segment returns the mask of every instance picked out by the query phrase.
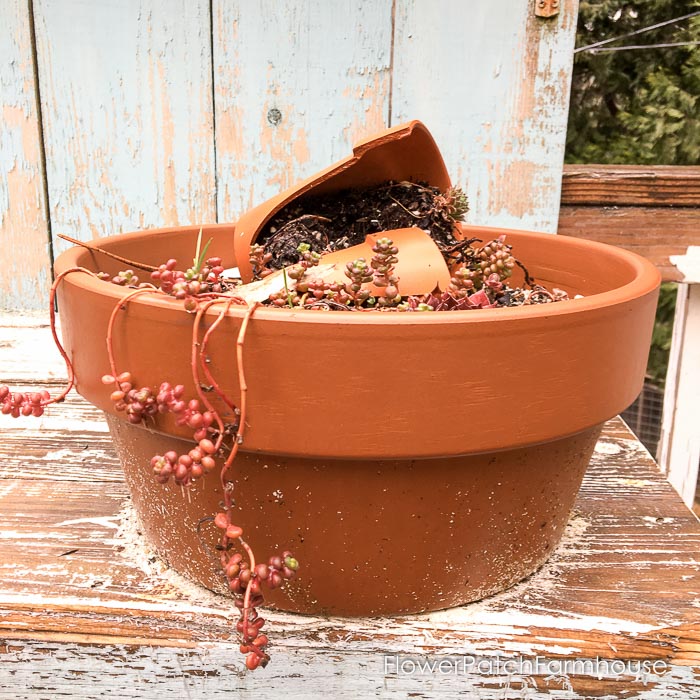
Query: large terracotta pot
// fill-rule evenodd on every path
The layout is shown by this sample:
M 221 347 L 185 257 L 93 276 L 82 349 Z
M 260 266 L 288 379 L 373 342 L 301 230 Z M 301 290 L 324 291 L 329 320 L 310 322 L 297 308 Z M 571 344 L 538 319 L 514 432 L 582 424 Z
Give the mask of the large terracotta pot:
M 642 387 L 660 276 L 648 261 L 625 251 L 577 239 L 508 230 L 508 241 L 537 280 L 586 297 L 568 302 L 519 308 L 433 313 L 349 313 L 260 308 L 252 319 L 244 348 L 249 403 L 247 440 L 232 472 L 239 522 L 260 557 L 289 547 L 302 564 L 294 584 L 269 596 L 273 605 L 297 612 L 376 615 L 437 609 L 468 602 L 509 586 L 540 566 L 560 538 L 602 423 L 631 404 Z M 149 457 L 191 437 L 167 418 L 150 429 L 128 425 L 114 411 L 100 377 L 109 370 L 105 345 L 108 317 L 125 290 L 81 274 L 68 275 L 59 293 L 62 334 L 76 370 L 78 391 L 106 413 L 146 535 L 174 568 L 215 589 L 221 588 L 212 548 L 216 535 L 203 519 L 217 511 L 221 495 L 216 476 L 195 483 L 189 496 L 178 487 L 157 485 L 150 472 Z M 189 384 L 192 319 L 176 301 L 154 296 L 132 300 L 116 324 L 114 342 L 119 368 L 131 371 L 138 383 L 154 386 L 165 380 Z M 128 234 L 100 241 L 110 251 L 153 265 L 171 258 L 190 260 L 199 226 Z M 212 340 L 211 366 L 226 393 L 239 396 L 234 346 L 244 311 L 234 307 Z M 76 265 L 115 273 L 120 266 L 83 249 L 70 249 L 56 260 L 57 272 Z M 204 226 L 204 236 L 214 238 L 210 251 L 232 267 L 235 226 Z M 503 231 L 475 228 L 468 233 L 486 239 Z

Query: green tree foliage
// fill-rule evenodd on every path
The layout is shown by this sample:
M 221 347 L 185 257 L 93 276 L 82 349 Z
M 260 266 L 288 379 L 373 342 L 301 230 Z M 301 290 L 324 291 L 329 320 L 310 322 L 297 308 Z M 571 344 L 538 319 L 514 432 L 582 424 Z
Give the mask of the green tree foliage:
M 686 20 L 608 44 L 604 48 L 644 44 L 685 43 L 689 45 L 663 48 L 649 48 L 618 51 L 583 51 L 576 54 L 573 74 L 566 157 L 571 163 L 616 163 L 697 165 L 700 161 L 700 45 L 689 44 L 700 41 L 700 15 Z M 577 47 L 585 46 L 700 10 L 700 0 L 580 0 Z

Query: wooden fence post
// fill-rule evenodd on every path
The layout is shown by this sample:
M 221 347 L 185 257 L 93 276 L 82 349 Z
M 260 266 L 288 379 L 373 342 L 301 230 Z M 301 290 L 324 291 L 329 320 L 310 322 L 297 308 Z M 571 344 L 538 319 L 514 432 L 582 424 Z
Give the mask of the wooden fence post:
M 700 283 L 688 284 L 679 284 L 670 359 L 667 376 L 664 403 L 662 431 L 657 458 L 661 468 L 688 506 L 692 507 L 696 493 L 700 458 Z

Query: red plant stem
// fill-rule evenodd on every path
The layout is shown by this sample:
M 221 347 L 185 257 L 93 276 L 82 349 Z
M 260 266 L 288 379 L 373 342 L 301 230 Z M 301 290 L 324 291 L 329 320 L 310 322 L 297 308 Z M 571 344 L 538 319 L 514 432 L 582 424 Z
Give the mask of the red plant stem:
M 113 308 L 109 321 L 106 339 L 107 349 L 110 366 L 110 370 L 117 386 L 119 389 L 119 383 L 117 380 L 118 374 L 114 357 L 112 339 L 113 329 L 117 313 L 124 308 L 127 303 L 136 296 L 147 293 L 157 293 L 162 294 L 163 292 L 156 288 L 138 289 L 128 294 L 120 300 Z
M 246 424 L 247 384 L 244 371 L 243 360 L 243 352 L 246 333 L 249 322 L 259 303 L 255 302 L 249 306 L 244 316 L 237 339 L 237 364 L 239 383 L 241 393 L 239 423 L 233 446 L 220 472 L 220 477 L 224 500 L 225 511 L 230 523 L 231 496 L 230 492 L 226 487 L 225 476 L 236 457 L 239 447 L 242 443 Z M 243 636 L 247 641 L 248 633 L 248 623 L 250 607 L 251 586 L 247 585 L 245 593 L 243 607 Z M 240 536 L 240 542 L 247 554 L 250 564 L 251 575 L 255 573 L 255 559 L 252 549 Z M 227 537 L 224 531 L 222 538 L 222 544 L 225 550 L 227 542 Z
M 233 402 L 224 394 L 206 366 L 205 359 L 206 347 L 211 334 L 225 317 L 233 303 L 239 303 L 243 301 L 234 297 L 223 298 L 218 296 L 198 306 L 193 325 L 191 364 L 193 380 L 200 400 L 215 417 L 219 430 L 219 437 L 216 444 L 218 450 L 223 439 L 224 425 L 220 415 L 203 391 L 199 381 L 198 367 L 200 363 L 209 381 L 220 397 L 231 409 L 235 409 Z M 220 477 L 225 496 L 225 509 L 230 522 L 231 496 L 225 486 L 225 475 L 232 464 L 242 443 L 245 430 L 247 385 L 243 365 L 243 352 L 246 332 L 250 320 L 259 303 L 257 302 L 248 307 L 242 322 L 237 339 L 237 361 L 238 375 L 241 394 L 239 422 L 233 446 L 221 470 Z M 82 272 L 97 277 L 86 268 L 74 267 L 59 274 L 52 285 L 50 292 L 50 326 L 54 341 L 66 365 L 68 376 L 68 386 L 59 397 L 48 401 L 42 405 L 61 402 L 73 387 L 75 377 L 72 363 L 58 338 L 55 321 L 55 298 L 58 285 L 69 273 Z M 115 305 L 110 315 L 107 332 L 106 341 L 110 370 L 117 386 L 118 374 L 112 340 L 117 314 L 135 297 L 148 293 L 163 293 L 156 288 L 142 288 L 131 292 L 121 299 Z M 226 305 L 213 323 L 207 330 L 200 345 L 198 338 L 202 319 L 207 310 L 216 304 L 223 303 L 226 299 Z M 244 594 L 243 609 L 243 636 L 246 641 L 249 637 L 249 619 L 252 586 L 248 585 Z M 243 538 L 238 538 L 248 557 L 250 570 L 254 574 L 256 566 L 255 557 L 251 548 Z M 225 547 L 228 538 L 224 532 L 222 539 Z M 258 655 L 263 656 L 262 650 L 257 650 Z
M 247 641 L 248 637 L 249 612 L 251 608 L 250 604 L 251 592 L 252 587 L 249 583 L 245 590 L 243 606 L 243 632 L 244 640 Z M 256 565 L 254 554 L 249 545 L 239 536 L 239 541 L 245 550 L 248 556 L 251 574 L 254 574 Z
M 58 286 L 63 279 L 69 274 L 76 272 L 82 272 L 92 276 L 97 277 L 92 271 L 82 267 L 75 267 L 64 271 L 56 277 L 51 287 L 49 300 L 50 320 L 50 327 L 54 342 L 62 357 L 66 366 L 68 377 L 68 382 L 67 386 L 58 397 L 54 398 L 40 404 L 46 406 L 55 403 L 62 402 L 74 386 L 75 376 L 72 363 L 58 337 L 55 320 L 56 314 L 56 309 L 55 299 Z
M 208 382 L 213 388 L 222 401 L 235 413 L 236 407 L 233 401 L 223 392 L 211 373 L 206 361 L 206 351 L 210 335 L 222 321 L 233 303 L 246 303 L 236 298 L 231 298 L 225 308 L 205 333 L 201 345 L 199 354 L 200 364 Z
M 226 473 L 232 464 L 237 454 L 240 445 L 243 441 L 246 422 L 247 388 L 243 364 L 243 353 L 245 337 L 247 330 L 248 324 L 253 314 L 259 305 L 259 302 L 255 302 L 248 307 L 244 316 L 237 339 L 237 364 L 240 392 L 241 392 L 239 409 L 240 411 L 238 428 L 232 448 L 226 461 L 223 466 L 220 474 L 222 487 L 225 495 L 227 495 L 227 490 L 225 486 L 225 477 Z
M 193 325 L 191 353 L 191 371 L 195 389 L 200 399 L 206 408 L 214 415 L 219 433 L 215 446 L 217 451 L 221 446 L 223 439 L 225 427 L 222 419 L 219 413 L 202 390 L 199 377 L 198 368 L 198 360 L 200 355 L 199 346 L 199 330 L 203 316 L 210 307 L 218 303 L 222 303 L 223 300 L 216 299 L 207 301 L 205 304 L 198 305 Z M 225 313 L 229 305 L 221 312 Z
M 71 243 L 85 248 L 92 251 L 101 253 L 109 257 L 133 267 L 147 271 L 154 271 L 159 268 L 156 267 L 130 260 L 106 250 L 94 244 L 79 240 L 66 235 L 58 233 L 58 237 Z
M 233 404 L 223 393 L 204 363 L 204 355 L 209 337 L 226 315 L 233 303 L 241 303 L 239 299 L 228 297 L 224 298 L 218 297 L 206 301 L 198 306 L 193 325 L 192 338 L 191 369 L 196 391 L 201 401 L 215 417 L 219 431 L 219 437 L 216 444 L 217 450 L 220 448 L 224 433 L 224 426 L 220 415 L 203 391 L 200 385 L 198 367 L 201 362 L 209 380 L 219 396 L 234 409 Z M 230 524 L 231 496 L 225 484 L 225 476 L 235 459 L 245 431 L 247 385 L 243 364 L 243 351 L 248 324 L 259 303 L 257 302 L 247 307 L 237 339 L 237 364 L 239 383 L 241 393 L 239 423 L 232 448 L 220 472 L 220 478 L 224 495 L 225 511 Z M 118 375 L 113 351 L 112 336 L 117 313 L 132 299 L 144 293 L 162 293 L 156 289 L 138 289 L 128 294 L 116 304 L 110 316 L 106 339 L 111 373 L 116 379 Z M 207 310 L 216 304 L 223 303 L 226 298 L 226 305 L 212 325 L 205 333 L 202 343 L 199 343 L 199 331 L 203 317 Z M 251 585 L 246 587 L 243 605 L 243 631 L 244 639 L 248 639 L 251 590 Z M 255 572 L 255 559 L 252 548 L 240 537 L 238 538 L 248 557 L 251 573 Z M 225 551 L 228 540 L 225 531 L 222 535 L 222 544 Z M 68 362 L 67 356 L 63 353 Z
M 204 359 L 206 345 L 211 334 L 223 319 L 233 303 L 240 300 L 229 298 L 228 302 L 215 321 L 206 332 L 200 346 L 198 342 L 198 333 L 202 317 L 210 307 L 217 303 L 221 303 L 221 299 L 211 300 L 198 308 L 193 329 L 192 352 L 192 373 L 196 388 L 201 400 L 215 416 L 219 425 L 220 435 L 216 445 L 218 450 L 223 436 L 223 426 L 221 418 L 201 389 L 197 367 L 197 355 L 208 379 L 219 395 L 228 405 L 234 408 L 233 404 L 223 393 L 206 366 Z M 231 495 L 225 484 L 225 475 L 236 457 L 245 429 L 247 385 L 243 365 L 243 353 L 245 337 L 249 321 L 258 306 L 257 302 L 248 307 L 242 322 L 237 339 L 237 361 L 238 375 L 241 394 L 239 422 L 237 432 L 230 452 L 220 472 L 221 483 L 224 496 L 224 507 L 228 522 L 231 524 Z M 243 609 L 243 637 L 247 642 L 249 635 L 249 615 L 251 608 L 250 603 L 252 586 L 248 585 L 244 594 Z M 251 574 L 254 574 L 256 565 L 254 554 L 251 548 L 243 538 L 238 538 L 248 557 Z M 221 538 L 222 558 L 228 543 L 228 537 L 224 531 Z M 257 654 L 262 655 L 263 651 L 259 650 Z

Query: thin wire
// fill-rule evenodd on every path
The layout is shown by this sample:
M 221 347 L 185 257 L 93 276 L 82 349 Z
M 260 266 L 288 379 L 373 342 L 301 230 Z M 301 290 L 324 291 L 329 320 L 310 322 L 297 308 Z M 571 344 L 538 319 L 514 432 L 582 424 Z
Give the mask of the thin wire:
M 667 43 L 657 44 L 635 45 L 629 45 L 618 47 L 608 47 L 596 49 L 588 49 L 592 53 L 596 53 L 616 51 L 631 50 L 654 48 L 661 48 L 685 46 L 700 45 L 700 41 L 694 41 L 690 42 Z
M 592 44 L 574 49 L 574 53 L 590 50 L 618 40 L 630 37 L 656 29 L 660 27 L 675 23 L 700 15 L 700 10 L 682 16 L 636 30 L 619 36 L 603 40 Z

